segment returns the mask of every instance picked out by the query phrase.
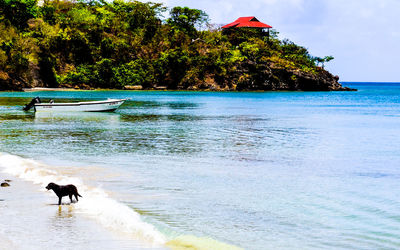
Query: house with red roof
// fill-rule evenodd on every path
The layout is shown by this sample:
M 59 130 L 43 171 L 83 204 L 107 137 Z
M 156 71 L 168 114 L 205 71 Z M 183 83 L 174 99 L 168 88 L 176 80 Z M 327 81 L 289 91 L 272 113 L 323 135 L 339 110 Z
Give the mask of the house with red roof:
M 255 17 L 253 16 L 249 16 L 251 17 L 240 17 L 235 21 L 226 25 L 222 26 L 223 29 L 238 28 L 244 27 L 245 28 L 250 28 L 269 29 L 273 27 L 269 25 L 261 22 Z
M 269 31 L 272 26 L 261 22 L 254 16 L 247 17 L 240 17 L 233 22 L 225 25 L 221 27 L 223 34 L 230 36 L 233 42 L 238 44 L 246 39 L 246 37 L 253 36 L 266 37 L 269 41 Z M 242 35 L 238 35 L 237 31 L 238 32 Z

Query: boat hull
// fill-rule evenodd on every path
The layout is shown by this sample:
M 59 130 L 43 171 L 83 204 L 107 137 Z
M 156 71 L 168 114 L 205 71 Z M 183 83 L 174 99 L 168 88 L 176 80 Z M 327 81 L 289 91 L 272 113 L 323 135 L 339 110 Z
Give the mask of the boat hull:
M 82 102 L 72 103 L 38 103 L 34 105 L 35 112 L 109 112 L 114 111 L 120 107 L 124 103 L 125 99 L 111 99 L 103 101 Z

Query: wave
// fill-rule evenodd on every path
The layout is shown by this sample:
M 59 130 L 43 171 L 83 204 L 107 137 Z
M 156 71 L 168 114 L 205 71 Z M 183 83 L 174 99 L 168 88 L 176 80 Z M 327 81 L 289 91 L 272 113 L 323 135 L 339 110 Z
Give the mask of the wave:
M 136 239 L 140 240 L 151 246 L 163 246 L 167 242 L 166 237 L 162 234 L 152 225 L 143 221 L 138 213 L 121 203 L 109 197 L 105 191 L 100 188 L 87 186 L 78 178 L 63 176 L 49 166 L 45 164 L 32 160 L 9 154 L 0 153 L 0 167 L 3 168 L 4 172 L 34 183 L 42 186 L 45 193 L 45 186 L 50 182 L 55 182 L 63 185 L 73 183 L 77 186 L 80 193 L 83 197 L 78 203 L 74 204 L 75 210 L 79 213 L 83 213 L 95 219 L 105 227 L 131 235 Z
M 198 237 L 191 235 L 183 235 L 181 236 L 174 238 L 176 239 L 171 240 L 166 243 L 166 246 L 174 250 L 191 250 L 195 249 L 200 250 L 237 250 L 241 249 L 241 248 L 221 242 L 218 241 L 210 238 L 202 237 Z
M 78 187 L 79 193 L 84 197 L 77 203 L 73 204 L 75 212 L 84 214 L 96 220 L 104 226 L 118 232 L 126 233 L 148 245 L 154 247 L 167 247 L 175 250 L 192 249 L 204 250 L 209 249 L 234 250 L 239 249 L 238 247 L 217 241 L 213 239 L 202 237 L 198 237 L 191 235 L 184 235 L 168 237 L 161 233 L 152 225 L 143 221 L 139 213 L 133 210 L 129 207 L 109 197 L 107 193 L 101 188 L 85 185 L 80 178 L 66 176 L 50 166 L 37 161 L 5 153 L 0 153 L 0 167 L 6 173 L 42 186 L 45 193 L 45 186 L 51 182 L 55 182 L 64 185 L 72 183 Z

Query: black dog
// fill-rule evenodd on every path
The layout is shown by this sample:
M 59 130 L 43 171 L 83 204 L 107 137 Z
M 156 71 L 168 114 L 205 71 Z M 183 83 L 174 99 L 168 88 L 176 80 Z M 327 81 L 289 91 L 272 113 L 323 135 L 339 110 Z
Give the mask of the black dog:
M 52 189 L 58 197 L 59 199 L 58 205 L 61 205 L 61 201 L 63 196 L 69 196 L 72 204 L 73 200 L 72 202 L 72 196 L 74 195 L 76 199 L 77 202 L 78 200 L 78 196 L 81 197 L 82 197 L 78 192 L 76 187 L 75 186 L 71 184 L 63 186 L 55 184 L 56 183 L 49 183 L 46 188 L 48 190 Z

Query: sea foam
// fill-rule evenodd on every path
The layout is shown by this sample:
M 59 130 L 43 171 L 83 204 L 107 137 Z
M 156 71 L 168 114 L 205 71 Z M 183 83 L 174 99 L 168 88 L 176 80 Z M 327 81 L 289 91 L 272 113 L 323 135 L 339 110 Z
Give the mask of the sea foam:
M 4 172 L 34 183 L 43 186 L 43 191 L 45 191 L 45 186 L 50 182 L 54 182 L 63 185 L 72 183 L 78 187 L 79 192 L 83 197 L 74 205 L 76 213 L 81 213 L 90 217 L 96 220 L 104 226 L 111 229 L 128 234 L 137 239 L 150 246 L 163 246 L 167 241 L 165 236 L 161 233 L 152 225 L 143 221 L 140 215 L 132 209 L 125 205 L 109 197 L 105 191 L 97 187 L 86 186 L 80 178 L 66 176 L 59 174 L 55 168 L 37 161 L 23 158 L 18 156 L 4 153 L 0 153 L 0 166 Z
M 168 239 L 152 225 L 143 221 L 139 213 L 127 206 L 109 197 L 107 193 L 101 188 L 88 186 L 79 178 L 67 176 L 59 173 L 55 167 L 33 160 L 5 153 L 0 153 L 0 167 L 6 173 L 42 186 L 45 193 L 45 187 L 49 182 L 53 182 L 63 185 L 72 183 L 77 186 L 79 193 L 83 196 L 78 203 L 73 204 L 75 212 L 80 213 L 92 218 L 100 223 L 105 227 L 120 232 L 127 234 L 151 247 L 167 247 L 175 250 L 190 249 L 207 250 L 211 249 L 236 250 L 241 248 L 208 238 L 197 237 L 192 235 L 182 235 L 173 237 Z M 63 198 L 68 200 L 68 196 Z

